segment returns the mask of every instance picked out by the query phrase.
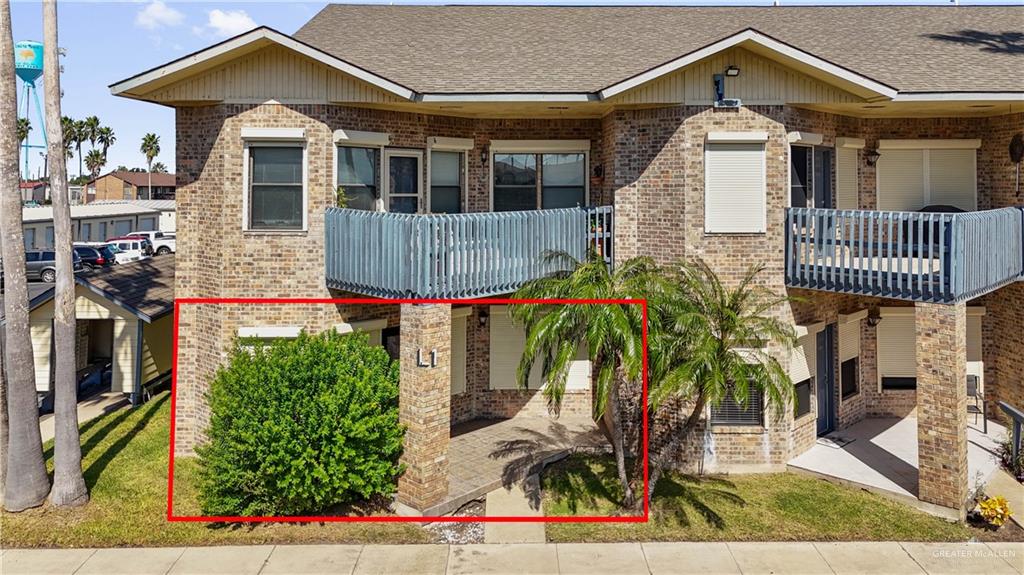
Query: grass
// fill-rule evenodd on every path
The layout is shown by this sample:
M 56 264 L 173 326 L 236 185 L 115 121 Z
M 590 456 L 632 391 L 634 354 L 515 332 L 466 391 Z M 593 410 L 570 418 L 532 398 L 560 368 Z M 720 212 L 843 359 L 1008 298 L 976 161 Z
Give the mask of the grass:
M 549 540 L 558 542 L 655 541 L 723 541 L 858 540 L 944 541 L 966 541 L 976 533 L 964 525 L 951 523 L 870 493 L 791 473 L 778 473 L 714 477 L 670 474 L 659 485 L 653 499 L 650 522 L 643 524 L 615 523 L 549 523 L 547 531 Z M 576 455 L 548 468 L 543 479 L 544 509 L 548 515 L 615 515 L 621 496 L 613 461 L 609 458 Z
M 82 425 L 83 469 L 92 499 L 87 506 L 76 509 L 58 509 L 47 506 L 16 514 L 0 513 L 0 527 L 5 547 L 92 547 L 212 545 L 294 543 L 423 543 L 432 540 L 431 534 L 414 524 L 335 523 L 289 524 L 216 524 L 193 522 L 168 522 L 166 518 L 170 404 L 168 393 L 163 393 L 139 408 L 114 412 Z M 176 462 L 175 498 L 177 514 L 198 513 L 196 502 L 195 460 L 178 458 Z M 45 445 L 47 461 L 52 470 L 52 442 Z

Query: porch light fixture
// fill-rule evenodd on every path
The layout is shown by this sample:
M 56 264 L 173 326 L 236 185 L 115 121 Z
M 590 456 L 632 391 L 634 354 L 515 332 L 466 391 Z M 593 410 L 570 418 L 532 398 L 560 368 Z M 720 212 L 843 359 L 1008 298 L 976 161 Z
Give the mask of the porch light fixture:
M 881 323 L 882 319 L 880 312 L 878 308 L 873 308 L 869 313 L 867 318 L 867 322 L 870 327 L 876 327 Z
M 729 65 L 725 70 L 725 75 L 731 77 L 737 77 L 740 73 L 740 69 L 733 65 Z
M 878 160 L 881 155 L 876 149 L 872 149 L 865 152 L 865 158 L 867 165 L 872 167 L 876 165 Z
M 481 327 L 486 327 L 489 317 L 489 312 L 487 307 L 483 307 L 480 311 L 478 315 L 478 320 Z
M 485 147 L 481 150 L 480 155 L 480 161 L 482 166 L 486 166 L 488 162 L 488 149 Z

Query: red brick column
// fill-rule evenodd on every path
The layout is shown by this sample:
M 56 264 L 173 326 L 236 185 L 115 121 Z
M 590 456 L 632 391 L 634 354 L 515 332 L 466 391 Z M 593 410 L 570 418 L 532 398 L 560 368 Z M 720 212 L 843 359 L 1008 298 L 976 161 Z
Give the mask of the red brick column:
M 402 460 L 407 467 L 398 484 L 399 513 L 417 514 L 442 501 L 448 491 L 448 461 L 447 456 L 450 432 L 450 398 L 451 306 L 447 304 L 414 305 L 402 303 L 400 333 L 400 420 L 407 427 Z
M 960 517 L 964 517 L 964 505 L 968 496 L 966 388 L 966 305 L 962 303 L 951 305 L 917 303 L 915 313 L 917 348 L 917 398 L 919 465 L 919 500 L 958 510 Z

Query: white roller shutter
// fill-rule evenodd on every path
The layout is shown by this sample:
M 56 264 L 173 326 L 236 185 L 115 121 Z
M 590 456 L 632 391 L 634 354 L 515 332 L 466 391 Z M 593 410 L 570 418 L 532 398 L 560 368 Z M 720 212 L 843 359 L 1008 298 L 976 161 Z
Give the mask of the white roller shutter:
M 763 143 L 709 143 L 705 147 L 705 231 L 709 233 L 764 233 L 766 226 L 765 148 Z
M 837 209 L 858 209 L 859 205 L 858 196 L 859 183 L 858 179 L 859 175 L 858 148 L 837 148 L 836 153 L 836 170 L 837 190 L 836 201 Z
M 841 362 L 858 357 L 860 353 L 861 320 L 855 320 L 839 324 L 839 353 Z
M 526 334 L 522 327 L 514 325 L 508 315 L 507 308 L 495 306 L 490 311 L 490 366 L 489 375 L 490 389 L 520 389 L 516 381 L 516 372 L 525 347 Z M 591 367 L 584 346 L 580 346 L 577 358 L 570 366 L 565 389 L 572 390 L 590 389 Z M 538 389 L 543 386 L 541 362 L 537 361 L 531 371 L 528 383 L 529 389 Z
M 53 323 L 51 319 L 30 321 L 30 334 L 33 348 L 36 391 L 45 392 L 50 390 L 51 378 L 51 359 L 53 351 Z
M 897 149 L 883 151 L 877 162 L 877 201 L 879 210 L 908 211 L 916 211 L 925 206 L 925 168 L 923 150 L 915 149 Z
M 884 317 L 877 327 L 878 367 L 879 377 L 917 377 L 916 350 L 916 332 L 914 315 L 909 315 L 888 316 Z
M 457 317 L 453 315 L 451 322 L 451 394 L 454 395 L 462 393 L 466 391 L 467 323 L 467 316 Z
M 816 333 L 800 337 L 797 341 L 797 345 L 793 348 L 790 366 L 790 377 L 793 383 L 796 384 L 814 377 L 817 371 L 816 348 Z
M 929 166 L 928 180 L 930 195 L 926 202 L 931 205 L 952 205 L 967 211 L 977 210 L 976 189 L 976 151 L 972 149 L 933 149 L 925 151 Z

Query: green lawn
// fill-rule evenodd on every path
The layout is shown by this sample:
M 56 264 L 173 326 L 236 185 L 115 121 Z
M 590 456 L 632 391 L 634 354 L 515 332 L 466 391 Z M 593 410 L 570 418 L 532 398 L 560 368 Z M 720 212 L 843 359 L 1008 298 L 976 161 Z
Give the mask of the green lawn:
M 0 517 L 0 527 L 5 547 L 165 546 L 282 543 L 403 543 L 430 542 L 431 534 L 414 524 L 332 523 L 300 524 L 219 524 L 166 522 L 166 505 L 170 407 L 169 394 L 163 393 L 139 408 L 114 412 L 82 425 L 83 465 L 92 500 L 84 508 L 61 510 L 45 507 L 17 514 L 3 513 Z M 178 458 L 176 462 L 176 514 L 199 513 L 195 501 L 194 460 Z M 52 444 L 46 444 L 48 464 L 52 465 Z
M 660 483 L 652 504 L 651 521 L 645 524 L 612 523 L 550 524 L 547 531 L 549 540 L 558 542 L 656 541 L 881 540 L 957 541 L 970 539 L 975 533 L 964 525 L 953 524 L 867 492 L 840 486 L 821 480 L 790 473 L 719 477 L 672 475 Z M 609 458 L 574 456 L 547 469 L 544 479 L 544 511 L 550 515 L 609 515 L 615 513 L 617 500 L 621 497 L 613 463 Z

